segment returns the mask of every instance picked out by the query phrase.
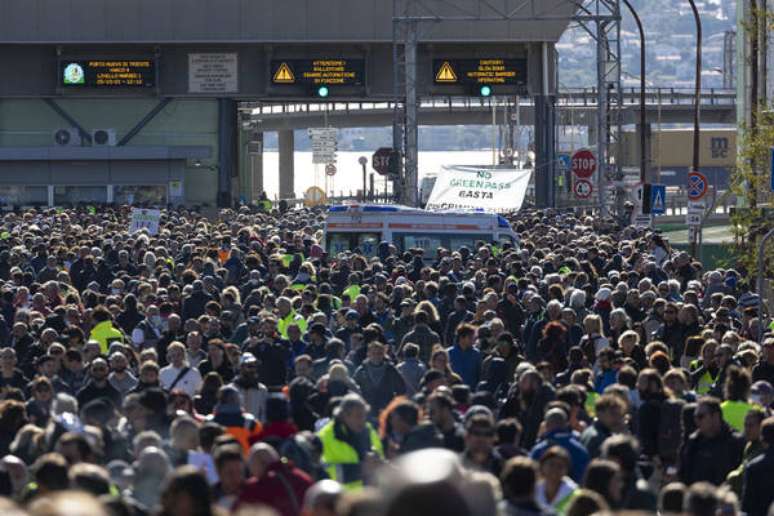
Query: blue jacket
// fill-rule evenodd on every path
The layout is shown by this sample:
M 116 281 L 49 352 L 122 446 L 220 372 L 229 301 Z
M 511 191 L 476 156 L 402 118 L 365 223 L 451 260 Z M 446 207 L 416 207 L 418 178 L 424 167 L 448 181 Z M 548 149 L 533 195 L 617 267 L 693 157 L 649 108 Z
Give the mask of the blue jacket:
M 614 384 L 617 380 L 617 372 L 613 369 L 608 369 L 597 374 L 595 378 L 595 391 L 600 394 L 602 394 L 607 386 Z
M 530 453 L 530 457 L 534 460 L 539 461 L 543 454 L 551 447 L 556 445 L 561 447 L 567 451 L 571 460 L 570 477 L 578 483 L 582 482 L 585 471 L 590 461 L 590 457 L 586 449 L 570 430 L 557 430 L 544 435 L 542 439 L 533 447 Z
M 457 343 L 447 350 L 449 355 L 450 365 L 453 371 L 459 375 L 466 384 L 474 391 L 480 380 L 482 358 L 480 350 L 473 346 L 466 350 L 461 349 Z

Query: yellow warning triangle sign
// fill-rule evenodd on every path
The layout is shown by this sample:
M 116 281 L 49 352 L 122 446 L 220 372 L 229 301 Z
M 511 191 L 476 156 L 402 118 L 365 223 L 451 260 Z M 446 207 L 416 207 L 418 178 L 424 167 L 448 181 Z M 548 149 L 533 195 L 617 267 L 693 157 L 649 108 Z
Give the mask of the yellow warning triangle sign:
M 435 78 L 436 82 L 445 82 L 452 83 L 457 82 L 457 77 L 452 67 L 448 61 L 444 61 L 439 70 Z
M 273 78 L 273 82 L 276 83 L 291 84 L 295 82 L 295 78 L 290 68 L 284 61 L 279 67 L 275 73 Z

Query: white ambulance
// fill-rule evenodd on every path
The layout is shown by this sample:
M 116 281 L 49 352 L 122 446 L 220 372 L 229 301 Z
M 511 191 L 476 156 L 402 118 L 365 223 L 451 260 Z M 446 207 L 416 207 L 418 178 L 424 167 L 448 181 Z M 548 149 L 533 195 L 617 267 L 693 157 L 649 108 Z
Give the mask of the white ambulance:
M 502 244 L 507 242 L 518 248 L 519 239 L 507 220 L 500 215 L 481 211 L 430 211 L 394 205 L 334 205 L 329 210 L 325 221 L 324 247 L 331 257 L 345 251 L 359 249 L 362 254 L 370 257 L 376 255 L 379 243 L 385 241 L 393 244 L 401 251 L 422 247 L 426 260 L 434 260 L 437 249 L 441 247 L 454 251 L 464 246 L 472 250 L 477 242 Z

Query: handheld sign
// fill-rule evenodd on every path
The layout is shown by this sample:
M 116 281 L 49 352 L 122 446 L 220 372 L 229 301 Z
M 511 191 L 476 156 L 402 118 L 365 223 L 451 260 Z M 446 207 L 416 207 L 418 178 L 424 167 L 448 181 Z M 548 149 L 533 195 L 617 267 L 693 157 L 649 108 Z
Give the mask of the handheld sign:
M 147 230 L 150 235 L 158 235 L 161 211 L 157 209 L 148 209 L 132 208 L 129 231 L 130 234 L 134 233 L 143 229 Z

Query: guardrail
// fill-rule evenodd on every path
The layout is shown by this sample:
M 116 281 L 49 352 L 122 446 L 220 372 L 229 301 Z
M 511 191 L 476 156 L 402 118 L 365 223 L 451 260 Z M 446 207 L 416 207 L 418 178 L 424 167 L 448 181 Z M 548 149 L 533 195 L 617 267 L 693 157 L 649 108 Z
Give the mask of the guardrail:
M 364 198 L 360 190 L 347 192 L 339 191 L 338 195 L 329 195 L 326 199 L 326 204 L 336 204 L 362 202 L 381 204 L 391 204 L 396 202 L 394 195 L 390 193 L 366 193 Z M 677 189 L 668 189 L 665 217 L 679 217 L 687 214 L 688 198 L 684 191 Z M 574 198 L 571 193 L 563 190 L 557 200 L 557 209 L 577 209 L 596 210 L 596 205 L 588 201 L 581 201 Z M 725 191 L 718 191 L 716 197 L 718 203 L 714 208 L 712 216 L 727 217 L 730 213 L 730 208 L 736 205 L 736 195 L 725 195 Z M 305 202 L 304 198 L 286 199 L 289 207 L 303 206 Z M 535 200 L 527 198 L 525 202 L 530 203 Z
M 242 110 L 257 110 L 260 115 L 340 113 L 381 110 L 392 110 L 395 105 L 394 101 L 386 99 L 382 101 L 309 102 L 275 103 L 262 101 L 258 102 L 246 102 L 241 105 Z M 419 109 L 479 110 L 484 109 L 491 109 L 493 98 L 453 97 L 434 97 L 419 100 Z M 692 105 L 695 98 L 693 90 L 674 88 L 651 88 L 646 90 L 646 102 L 650 105 L 672 106 L 677 105 Z M 562 90 L 557 98 L 557 106 L 595 106 L 597 102 L 596 88 Z M 701 105 L 716 105 L 733 106 L 736 102 L 736 94 L 735 90 L 712 89 L 701 92 Z M 628 107 L 638 105 L 640 101 L 640 91 L 635 88 L 626 88 L 623 93 L 623 105 Z M 521 100 L 522 107 L 534 105 L 530 97 Z
M 670 188 L 667 194 L 665 210 L 664 216 L 673 216 L 671 217 L 683 216 L 687 214 L 688 200 L 686 193 L 682 189 Z M 718 191 L 715 197 L 716 204 L 711 215 L 727 217 L 730 213 L 730 208 L 737 206 L 735 194 L 725 195 L 726 191 Z M 591 202 L 578 200 L 574 198 L 572 193 L 563 190 L 558 197 L 557 202 L 559 208 L 595 209 L 595 206 Z M 709 192 L 706 199 L 707 207 L 711 204 L 712 192 Z

